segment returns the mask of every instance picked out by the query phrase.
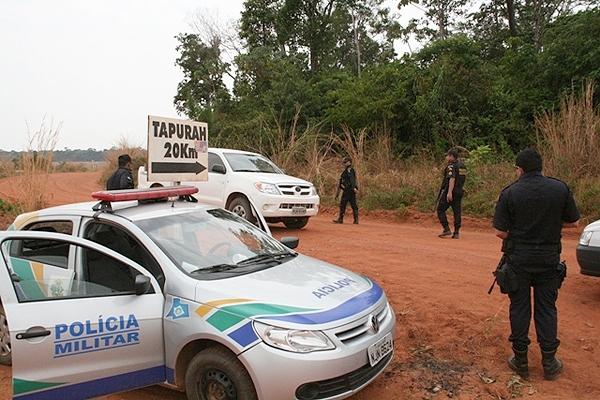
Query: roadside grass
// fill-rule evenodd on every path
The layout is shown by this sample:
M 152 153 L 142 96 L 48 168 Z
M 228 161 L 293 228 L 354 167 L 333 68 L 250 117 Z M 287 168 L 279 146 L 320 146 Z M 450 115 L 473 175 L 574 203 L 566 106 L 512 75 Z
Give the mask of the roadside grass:
M 437 155 L 425 144 L 420 148 L 411 148 L 395 142 L 390 130 L 371 132 L 365 129 L 356 131 L 344 126 L 341 133 L 330 131 L 322 124 L 312 125 L 303 132 L 298 132 L 296 123 L 287 132 L 282 124 L 251 137 L 235 137 L 230 144 L 223 137 L 217 138 L 218 146 L 244 149 L 264 153 L 289 174 L 311 181 L 316 187 L 324 206 L 336 206 L 339 200 L 335 196 L 342 168 L 341 159 L 347 155 L 352 157 L 359 185 L 358 205 L 365 210 L 394 210 L 399 218 L 409 215 L 410 210 L 426 213 L 434 212 L 437 194 L 441 183 L 444 164 L 443 155 Z M 582 216 L 581 225 L 600 219 L 600 164 L 595 156 L 600 145 L 600 108 L 594 106 L 593 98 L 594 88 L 591 82 L 581 94 L 573 93 L 565 98 L 559 110 L 540 113 L 536 118 L 536 147 L 542 154 L 544 161 L 544 174 L 565 181 L 571 188 Z M 514 168 L 514 155 L 505 149 L 493 149 L 484 144 L 470 149 L 456 145 L 462 160 L 468 169 L 463 206 L 464 215 L 476 218 L 492 218 L 496 201 L 502 189 L 517 179 Z M 52 170 L 52 154 L 59 136 L 60 125 L 55 129 L 44 122 L 38 132 L 28 135 L 30 144 L 16 164 L 13 160 L 0 160 L 0 177 L 11 176 L 18 172 L 24 175 L 19 204 L 10 206 L 4 200 L 0 206 L 26 212 L 44 207 L 48 175 Z M 118 144 L 105 155 L 107 163 L 99 182 L 104 185 L 108 177 L 118 166 L 117 158 L 120 154 L 129 153 L 133 162 L 134 180 L 139 166 L 146 164 L 146 151 L 143 146 L 121 137 Z M 70 170 L 70 166 L 65 164 L 58 169 Z

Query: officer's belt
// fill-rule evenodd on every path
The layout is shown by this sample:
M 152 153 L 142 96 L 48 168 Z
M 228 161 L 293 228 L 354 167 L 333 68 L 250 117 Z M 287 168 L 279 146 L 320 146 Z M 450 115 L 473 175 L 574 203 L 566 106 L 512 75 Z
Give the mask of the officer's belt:
M 533 250 L 552 251 L 561 252 L 561 243 L 556 244 L 548 243 L 541 244 L 529 243 L 525 243 L 513 242 L 511 251 L 529 250 Z

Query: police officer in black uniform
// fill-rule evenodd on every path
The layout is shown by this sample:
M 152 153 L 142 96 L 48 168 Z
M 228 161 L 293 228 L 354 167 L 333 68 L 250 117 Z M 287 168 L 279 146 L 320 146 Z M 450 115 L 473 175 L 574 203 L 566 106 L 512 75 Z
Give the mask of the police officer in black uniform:
M 350 156 L 345 156 L 342 161 L 344 165 L 344 169 L 339 179 L 338 192 L 342 190 L 342 195 L 340 203 L 340 213 L 338 218 L 332 222 L 342 224 L 347 204 L 350 203 L 353 213 L 354 220 L 353 223 L 358 225 L 358 208 L 356 200 L 356 195 L 358 192 L 358 188 L 356 180 L 356 174 L 354 169 L 352 166 L 352 160 Z
M 108 178 L 107 183 L 107 190 L 133 189 L 134 187 L 133 177 L 131 168 L 132 166 L 132 162 L 131 157 L 127 154 L 123 154 L 118 157 L 118 169 Z
M 437 236 L 442 237 L 452 235 L 452 239 L 458 239 L 462 220 L 462 200 L 464 192 L 463 188 L 466 177 L 466 166 L 458 160 L 459 155 L 457 150 L 453 149 L 447 152 L 446 157 L 447 165 L 444 170 L 444 174 L 437 201 L 437 212 L 438 218 L 443 228 L 443 232 Z M 446 210 L 452 206 L 454 221 L 454 233 L 451 232 L 446 214 Z
M 509 357 L 508 362 L 509 367 L 525 379 L 529 379 L 529 374 L 527 353 L 530 342 L 528 335 L 532 311 L 530 287 L 533 287 L 535 329 L 542 354 L 542 363 L 545 380 L 554 380 L 562 372 L 563 364 L 555 355 L 560 342 L 557 337 L 557 311 L 555 303 L 558 295 L 558 290 L 566 273 L 566 266 L 560 262 L 561 244 L 561 228 L 566 227 L 577 227 L 580 215 L 569 187 L 564 182 L 542 175 L 542 159 L 539 151 L 528 149 L 519 153 L 516 158 L 517 181 L 503 189 L 496 205 L 493 223 L 495 234 L 503 240 L 503 249 L 508 267 L 507 282 L 503 292 L 507 292 L 510 299 L 510 316 L 511 334 L 509 338 L 514 354 Z

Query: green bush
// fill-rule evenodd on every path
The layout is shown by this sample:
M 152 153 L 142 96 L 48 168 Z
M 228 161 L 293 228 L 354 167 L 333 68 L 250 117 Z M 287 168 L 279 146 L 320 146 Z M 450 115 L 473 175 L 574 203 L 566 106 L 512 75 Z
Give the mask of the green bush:
M 19 204 L 13 204 L 0 198 L 0 212 L 1 212 L 8 215 L 15 215 L 15 216 L 21 213 L 22 212 L 21 207 Z

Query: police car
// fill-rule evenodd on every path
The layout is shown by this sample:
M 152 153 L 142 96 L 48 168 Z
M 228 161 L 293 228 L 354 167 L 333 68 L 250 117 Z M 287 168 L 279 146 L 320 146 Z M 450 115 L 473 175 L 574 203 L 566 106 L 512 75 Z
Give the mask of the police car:
M 576 256 L 578 263 L 580 266 L 580 272 L 585 275 L 596 276 L 600 276 L 600 219 L 586 226 L 583 231 L 580 237 L 579 243 L 576 249 Z
M 19 399 L 78 399 L 95 397 L 159 383 L 186 392 L 189 399 L 341 399 L 352 395 L 375 379 L 392 360 L 396 318 L 381 287 L 371 279 L 295 252 L 298 238 L 277 239 L 248 221 L 224 209 L 194 202 L 195 187 L 177 187 L 95 192 L 96 201 L 55 207 L 18 216 L 8 231 L 0 232 L 2 259 L 0 286 L 4 352 L 0 362 L 9 363 L 12 357 L 13 397 Z

